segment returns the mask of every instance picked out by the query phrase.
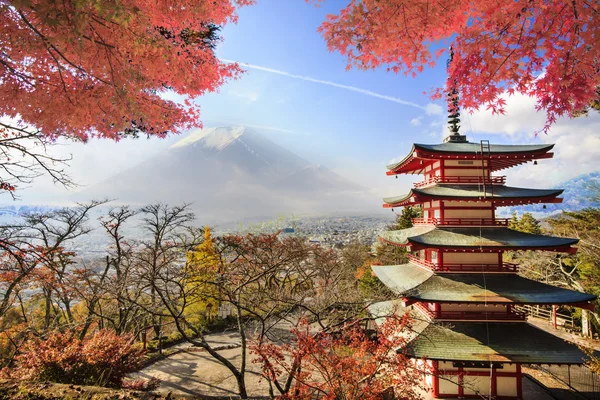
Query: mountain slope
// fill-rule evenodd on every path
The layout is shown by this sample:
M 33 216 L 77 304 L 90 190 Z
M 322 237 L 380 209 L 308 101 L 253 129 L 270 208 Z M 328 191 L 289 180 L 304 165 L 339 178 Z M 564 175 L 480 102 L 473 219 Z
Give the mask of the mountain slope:
M 509 212 L 516 210 L 519 214 L 525 212 L 530 212 L 544 214 L 552 214 L 563 210 L 568 211 L 577 211 L 589 207 L 600 207 L 600 203 L 593 198 L 597 196 L 590 187 L 591 184 L 600 186 L 600 172 L 594 172 L 581 175 L 556 185 L 555 188 L 565 189 L 562 195 L 563 202 L 556 204 L 547 204 L 545 209 L 543 204 L 537 204 L 510 208 Z
M 366 209 L 364 189 L 324 167 L 314 165 L 264 137 L 258 131 L 241 126 L 195 130 L 165 151 L 113 177 L 82 192 L 80 198 L 118 198 L 119 202 L 139 205 L 159 201 L 175 204 L 190 202 L 200 217 L 213 221 L 233 220 L 245 217 L 272 216 L 282 213 L 307 213 L 314 214 L 345 210 L 358 211 Z

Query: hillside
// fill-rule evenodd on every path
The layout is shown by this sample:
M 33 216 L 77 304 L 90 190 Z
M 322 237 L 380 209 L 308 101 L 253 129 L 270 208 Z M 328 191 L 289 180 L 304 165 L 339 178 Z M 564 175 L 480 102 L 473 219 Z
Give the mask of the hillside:
M 570 211 L 575 211 L 590 207 L 600 207 L 600 203 L 594 199 L 594 194 L 589 185 L 591 184 L 600 185 L 600 172 L 594 172 L 581 175 L 556 185 L 555 188 L 565 189 L 561 196 L 564 202 L 555 204 L 547 204 L 545 209 L 543 204 L 539 204 L 516 207 L 510 207 L 507 212 L 511 214 L 513 210 L 520 214 L 526 212 L 532 212 L 543 216 L 553 214 L 563 210 Z
M 269 140 L 257 130 L 241 126 L 194 130 L 167 150 L 133 167 L 79 193 L 77 199 L 102 198 L 115 198 L 121 203 L 137 205 L 160 201 L 172 204 L 193 203 L 193 209 L 204 221 L 217 222 L 256 217 L 271 217 L 281 214 L 318 214 L 336 212 L 359 212 L 373 209 L 368 200 L 375 204 L 378 199 L 369 199 L 364 194 L 366 190 L 323 166 L 313 164 Z

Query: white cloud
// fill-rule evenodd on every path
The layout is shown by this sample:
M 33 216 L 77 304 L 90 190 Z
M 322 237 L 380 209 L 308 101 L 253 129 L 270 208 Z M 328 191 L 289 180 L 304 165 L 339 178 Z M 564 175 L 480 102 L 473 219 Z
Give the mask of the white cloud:
M 430 103 L 425 106 L 425 111 L 426 111 L 428 115 L 441 115 L 443 112 L 443 108 L 439 105 L 432 103 Z
M 248 103 L 253 103 L 257 101 L 259 97 L 258 93 L 250 91 L 246 91 L 242 92 L 235 90 L 229 90 L 228 94 L 237 97 L 244 99 L 248 101 Z
M 420 126 L 421 124 L 422 117 L 421 116 L 416 118 L 415 118 L 410 121 L 410 123 L 414 126 Z
M 426 111 L 428 115 L 434 115 L 441 114 L 442 108 L 438 105 L 430 103 L 425 106 L 396 97 L 385 95 L 368 90 L 347 85 L 339 84 L 331 81 L 323 80 L 301 75 L 294 74 L 284 71 L 246 63 L 239 63 L 243 66 L 250 69 L 258 70 L 275 74 L 286 76 L 291 78 L 304 80 L 310 82 L 322 84 L 347 90 L 359 93 L 365 95 L 417 108 Z M 236 61 L 225 59 L 219 59 L 222 61 L 228 63 L 235 63 Z
M 478 110 L 471 114 L 464 112 L 462 114 L 462 127 L 467 131 L 494 134 L 515 135 L 528 133 L 532 135 L 543 127 L 546 119 L 545 112 L 535 112 L 535 99 L 531 97 L 521 94 L 516 94 L 512 96 L 502 96 L 506 101 L 505 112 L 504 116 L 499 114 L 493 115 L 491 111 L 483 109 Z
M 599 170 L 600 148 L 600 114 L 592 113 L 587 117 L 573 118 L 560 118 L 551 128 L 548 134 L 536 134 L 544 125 L 546 116 L 544 112 L 535 112 L 535 99 L 518 94 L 506 98 L 506 115 L 492 115 L 491 111 L 483 110 L 476 111 L 471 115 L 464 115 L 462 119 L 463 130 L 468 133 L 469 139 L 473 141 L 481 139 L 473 134 L 479 133 L 504 136 L 509 143 L 525 143 L 529 144 L 554 143 L 554 158 L 550 159 L 539 160 L 537 165 L 529 163 L 519 167 L 503 171 L 508 176 L 510 185 L 536 187 L 540 188 L 553 186 L 579 175 Z

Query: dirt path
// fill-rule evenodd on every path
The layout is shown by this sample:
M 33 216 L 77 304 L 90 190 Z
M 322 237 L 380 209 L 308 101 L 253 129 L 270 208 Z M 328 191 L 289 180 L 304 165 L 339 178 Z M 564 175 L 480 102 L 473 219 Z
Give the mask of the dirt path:
M 145 378 L 156 377 L 162 381 L 158 392 L 165 394 L 169 392 L 180 395 L 187 395 L 194 398 L 221 399 L 236 398 L 238 392 L 236 380 L 228 369 L 217 361 L 205 351 L 196 347 L 191 347 L 188 343 L 176 346 L 181 351 L 163 360 L 157 362 L 130 377 L 134 378 Z M 239 336 L 235 333 L 209 334 L 206 339 L 212 346 L 224 348 L 219 353 L 238 366 L 241 361 L 241 347 L 229 348 L 239 344 Z M 260 379 L 258 367 L 252 363 L 252 356 L 247 362 L 246 382 L 248 394 L 253 397 L 261 397 L 268 396 L 268 384 Z

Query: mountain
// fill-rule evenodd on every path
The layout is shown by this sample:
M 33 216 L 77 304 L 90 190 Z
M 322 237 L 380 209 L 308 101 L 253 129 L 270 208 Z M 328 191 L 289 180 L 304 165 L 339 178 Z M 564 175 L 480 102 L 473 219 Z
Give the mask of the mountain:
M 321 214 L 336 211 L 357 212 L 363 210 L 373 211 L 373 206 L 367 206 L 366 190 L 325 167 L 313 164 L 271 141 L 256 130 L 241 126 L 193 130 L 185 137 L 165 151 L 80 193 L 78 198 L 116 198 L 122 203 L 138 205 L 158 201 L 174 204 L 185 202 L 193 203 L 193 210 L 205 221 L 229 221 L 243 218 L 270 217 L 282 214 Z
M 545 209 L 542 204 L 529 205 L 509 208 L 509 214 L 514 210 L 518 213 L 529 212 L 541 214 L 553 214 L 563 210 L 568 211 L 577 211 L 589 207 L 600 207 L 597 197 L 590 185 L 600 188 L 600 172 L 594 172 L 586 174 L 580 175 L 557 185 L 553 188 L 565 189 L 561 196 L 564 202 L 555 204 L 547 204 Z

